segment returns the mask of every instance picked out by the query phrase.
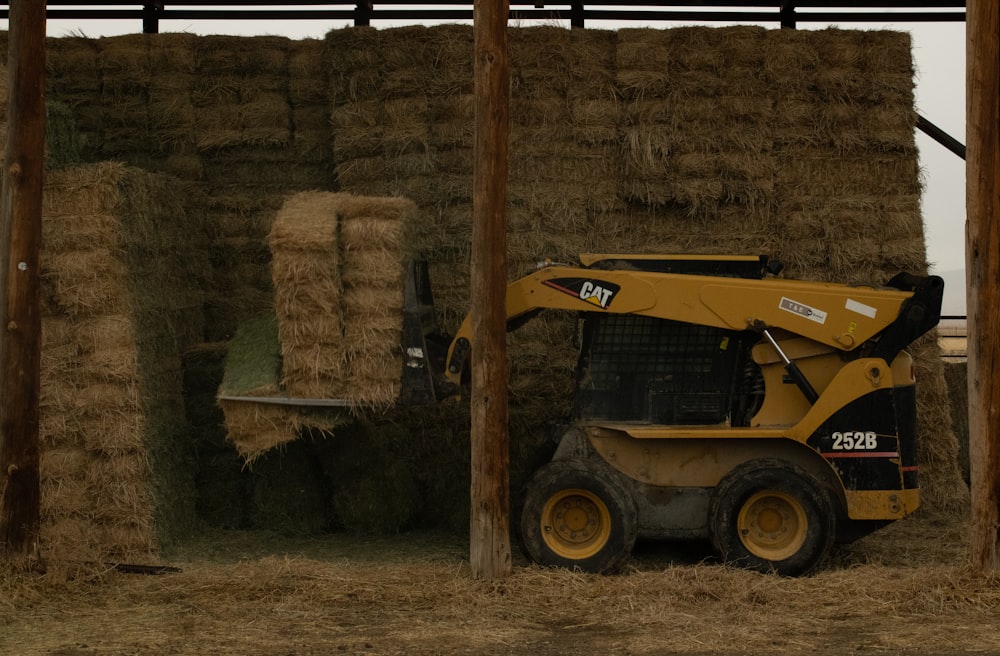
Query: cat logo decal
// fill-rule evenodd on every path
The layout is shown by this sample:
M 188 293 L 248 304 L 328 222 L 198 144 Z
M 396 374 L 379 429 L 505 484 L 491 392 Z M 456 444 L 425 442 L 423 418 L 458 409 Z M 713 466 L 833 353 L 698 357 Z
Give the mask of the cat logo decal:
M 615 283 L 593 279 L 581 278 L 558 278 L 542 281 L 545 285 L 566 294 L 573 296 L 602 309 L 607 309 L 621 288 Z

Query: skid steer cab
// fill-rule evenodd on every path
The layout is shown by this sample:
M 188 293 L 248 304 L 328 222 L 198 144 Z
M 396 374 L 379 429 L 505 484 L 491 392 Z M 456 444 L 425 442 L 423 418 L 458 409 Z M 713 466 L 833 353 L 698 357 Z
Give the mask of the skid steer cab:
M 780 267 L 765 257 L 724 256 L 582 255 L 580 265 L 550 265 L 509 284 L 506 297 L 508 320 L 512 327 L 546 309 L 578 311 L 582 325 L 574 416 L 550 460 L 532 475 L 523 492 L 523 507 L 514 509 L 524 552 L 538 563 L 597 572 L 616 571 L 629 557 L 637 538 L 708 540 L 721 560 L 759 571 L 793 575 L 807 574 L 825 559 L 835 541 L 848 542 L 915 511 L 919 503 L 914 366 L 904 348 L 939 323 L 944 281 L 902 273 L 878 287 L 779 279 Z M 450 344 L 445 362 L 447 379 L 459 385 L 472 347 L 468 317 Z

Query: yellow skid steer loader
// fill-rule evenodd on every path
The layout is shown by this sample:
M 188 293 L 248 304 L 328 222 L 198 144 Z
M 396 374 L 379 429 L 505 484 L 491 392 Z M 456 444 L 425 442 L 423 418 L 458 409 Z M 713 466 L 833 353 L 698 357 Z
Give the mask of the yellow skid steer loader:
M 722 560 L 758 570 L 797 576 L 811 571 L 826 557 L 835 541 L 851 541 L 913 512 L 919 504 L 914 366 L 905 348 L 939 323 L 943 286 L 941 278 L 899 274 L 878 288 L 777 278 L 780 266 L 760 256 L 582 255 L 580 265 L 549 265 L 508 284 L 506 303 L 510 328 L 547 309 L 577 311 L 582 325 L 573 421 L 550 458 L 527 482 L 518 526 L 524 551 L 537 563 L 596 572 L 615 571 L 629 558 L 637 537 L 708 539 Z M 472 344 L 468 317 L 448 347 L 444 378 L 460 386 Z

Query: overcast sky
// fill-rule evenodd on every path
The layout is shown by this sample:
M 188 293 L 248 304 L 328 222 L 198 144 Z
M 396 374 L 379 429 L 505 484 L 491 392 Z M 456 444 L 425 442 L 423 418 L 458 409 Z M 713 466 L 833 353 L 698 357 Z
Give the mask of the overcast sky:
M 934 22 L 930 23 L 889 23 L 867 24 L 848 23 L 837 26 L 850 29 L 889 29 L 911 32 L 913 39 L 913 56 L 917 71 L 916 88 L 916 105 L 920 114 L 959 141 L 965 144 L 965 24 L 961 22 Z M 946 274 L 964 269 L 965 201 L 964 161 L 919 131 L 917 137 L 924 187 L 923 208 L 928 254 L 934 272 Z M 160 21 L 161 32 L 182 31 L 199 34 L 282 35 L 294 38 L 322 38 L 329 30 L 348 26 L 349 22 L 261 21 Z M 141 30 L 140 21 L 79 21 L 49 20 L 47 35 L 57 37 L 73 34 L 95 37 L 129 33 Z M 945 314 L 964 314 L 964 290 L 955 289 L 961 277 L 948 277 L 949 291 Z M 591 27 L 624 27 L 623 23 L 589 23 Z M 799 23 L 800 30 L 827 26 Z M 0 21 L 0 29 L 7 30 L 7 21 Z M 664 27 L 678 26 L 673 23 L 658 23 Z

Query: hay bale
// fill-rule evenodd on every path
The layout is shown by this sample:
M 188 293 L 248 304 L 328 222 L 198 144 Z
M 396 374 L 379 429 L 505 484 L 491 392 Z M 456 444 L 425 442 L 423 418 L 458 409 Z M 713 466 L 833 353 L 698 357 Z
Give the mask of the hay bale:
M 45 103 L 45 144 L 44 149 L 45 165 L 49 168 L 60 168 L 81 162 L 83 144 L 83 140 L 79 132 L 71 109 L 65 102 L 49 101 Z M 0 53 L 0 102 L 3 106 L 0 110 L 0 148 L 6 149 L 7 133 L 7 100 L 9 95 L 8 88 L 7 52 L 5 48 Z
M 343 320 L 340 301 L 342 286 L 340 275 L 341 266 L 338 233 L 339 197 L 335 194 L 315 192 L 296 194 L 287 200 L 277 215 L 267 242 L 272 254 L 271 268 L 275 294 L 275 309 L 277 316 L 277 332 L 283 360 L 282 384 L 291 395 L 311 397 L 324 392 L 315 388 L 315 381 L 326 378 L 336 381 L 340 376 L 342 346 Z M 332 387 L 327 392 L 329 398 L 343 397 L 343 390 Z
M 166 172 L 186 180 L 198 180 L 203 176 L 202 162 L 195 146 L 195 131 L 199 118 L 191 99 L 191 91 L 197 76 L 195 53 L 196 35 L 181 33 L 167 33 L 151 36 L 148 43 L 149 64 L 155 73 L 151 78 L 148 87 L 147 113 L 149 121 L 147 128 L 149 157 L 145 162 L 134 156 L 133 162 L 155 170 Z
M 82 159 L 82 139 L 76 127 L 76 123 L 70 108 L 62 103 L 49 101 L 46 105 L 45 132 L 45 165 L 51 169 L 60 168 L 81 163 Z M 7 98 L 6 77 L 5 75 L 0 90 L 0 98 Z M 4 124 L 6 119 L 0 119 Z
M 281 365 L 281 356 L 278 337 L 278 324 L 273 316 L 264 316 L 243 323 L 229 344 L 226 352 L 224 374 L 220 390 L 221 395 L 246 396 L 275 395 L 279 390 L 279 376 Z
M 377 199 L 325 192 L 302 192 L 288 198 L 276 217 L 267 241 L 270 249 L 275 315 L 242 323 L 231 343 L 219 392 L 229 438 L 249 462 L 273 447 L 293 441 L 305 426 L 328 430 L 344 423 L 347 418 L 335 411 L 307 413 L 297 406 L 230 400 L 226 396 L 289 396 L 295 398 L 343 399 L 365 406 L 387 406 L 398 398 L 402 363 L 399 347 L 402 322 L 403 262 L 407 252 L 406 227 L 415 220 L 415 204 L 405 199 L 381 198 Z
M 191 101 L 200 118 L 195 127 L 195 145 L 202 151 L 239 146 L 286 146 L 290 140 L 289 128 L 291 124 L 287 91 L 288 61 L 288 39 L 277 37 L 243 38 L 239 37 L 213 36 L 195 41 L 193 59 L 198 74 L 191 88 Z
M 251 494 L 248 505 L 248 523 L 251 528 L 265 528 L 276 531 L 284 535 L 303 535 L 314 534 L 330 527 L 331 515 L 327 485 L 315 456 L 311 451 L 308 443 L 301 441 L 261 456 L 252 464 L 249 479 Z
M 224 413 L 227 437 L 234 445 L 246 463 L 252 463 L 261 455 L 277 447 L 291 442 L 297 439 L 299 429 L 304 422 L 301 416 L 293 410 L 283 406 L 243 401 L 229 401 L 221 398 L 218 402 Z
M 381 428 L 365 423 L 359 423 L 339 432 L 336 439 L 319 441 L 314 446 L 318 461 L 329 483 L 329 498 L 334 521 L 338 527 L 357 533 L 393 534 L 411 528 L 420 511 L 421 497 L 412 466 L 408 460 L 395 453 L 390 438 Z
M 75 119 L 84 161 L 92 161 L 97 158 L 102 145 L 101 140 L 105 116 L 101 92 L 102 87 L 98 66 L 99 46 L 97 40 L 78 36 L 60 38 L 46 38 L 46 96 L 70 108 Z
M 326 176 L 325 184 L 315 186 L 319 188 L 329 187 L 332 179 L 331 173 L 334 169 L 332 151 L 330 147 L 330 106 L 328 99 L 329 77 L 323 63 L 323 41 L 318 39 L 293 40 L 289 45 L 288 64 L 289 78 L 288 89 L 291 111 L 293 148 L 297 162 L 312 164 Z
M 953 428 L 950 391 L 944 374 L 944 364 L 941 358 L 935 331 L 921 338 L 909 349 L 915 360 L 917 385 L 918 430 L 918 458 L 920 469 L 921 501 L 930 508 L 947 512 L 959 512 L 968 507 L 969 489 L 961 474 L 959 438 Z
M 197 495 L 195 505 L 198 516 L 210 526 L 228 529 L 238 529 L 247 527 L 247 510 L 250 488 L 244 460 L 226 439 L 225 416 L 216 399 L 224 374 L 227 343 L 204 343 L 186 350 L 183 355 L 185 413 L 192 425 L 191 438 L 198 456 L 194 478 Z
M 187 195 L 170 181 L 114 163 L 55 171 L 47 177 L 43 203 L 43 275 L 44 303 L 40 438 L 43 460 L 53 472 L 43 473 L 43 545 L 51 559 L 87 559 L 149 562 L 194 524 L 193 483 L 187 470 L 179 353 L 189 335 L 179 328 L 184 310 L 200 302 L 200 293 L 192 290 L 205 282 L 198 269 L 205 259 L 197 250 L 200 225 L 190 222 L 178 200 Z M 187 251 L 164 254 L 165 239 L 171 239 L 171 232 L 158 227 L 169 223 L 172 230 L 187 237 Z M 81 527 L 89 523 L 86 539 L 78 543 Z M 192 323 L 190 314 L 182 322 Z
M 412 201 L 396 198 L 371 198 L 324 192 L 306 192 L 291 196 L 279 212 L 268 240 L 272 255 L 272 274 L 282 358 L 282 387 L 292 396 L 348 399 L 359 404 L 383 406 L 394 402 L 398 395 L 402 361 L 399 349 L 402 324 L 403 262 L 408 254 L 407 233 L 415 219 L 416 207 Z
M 198 496 L 196 504 L 198 516 L 210 526 L 223 529 L 244 529 L 250 527 L 249 512 L 249 502 L 252 492 L 252 487 L 249 480 L 249 473 L 244 470 L 245 464 L 243 457 L 231 450 L 212 453 L 208 455 L 200 455 L 198 461 L 199 470 L 195 479 Z M 266 525 L 260 528 L 271 528 Z
M 950 408 L 953 428 L 958 442 L 958 461 L 963 479 L 968 486 L 971 480 L 970 470 L 969 449 L 967 366 L 967 362 L 943 362 L 944 373 L 949 397 L 951 401 Z

